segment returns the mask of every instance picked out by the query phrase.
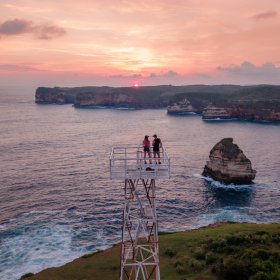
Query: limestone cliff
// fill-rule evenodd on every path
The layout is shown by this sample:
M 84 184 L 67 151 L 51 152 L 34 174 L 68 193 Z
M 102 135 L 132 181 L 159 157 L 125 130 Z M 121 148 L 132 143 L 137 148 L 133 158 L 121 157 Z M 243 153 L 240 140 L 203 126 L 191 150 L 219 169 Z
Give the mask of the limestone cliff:
M 219 142 L 211 149 L 209 157 L 210 159 L 206 164 L 204 168 L 203 175 L 205 176 L 209 176 L 216 180 L 220 181 L 226 184 L 232 183 L 239 184 L 243 184 L 252 183 L 252 181 L 255 177 L 256 171 L 252 169 L 251 162 L 244 154 L 240 148 L 235 144 L 233 144 L 233 138 L 224 138 Z
M 73 104 L 76 97 L 76 93 L 72 91 L 67 88 L 58 88 L 56 87 L 52 88 L 40 87 L 36 89 L 35 98 L 35 102 L 39 104 L 69 104 L 67 103 Z
M 233 119 L 237 119 L 251 121 L 265 121 L 276 122 L 280 121 L 280 111 L 278 111 L 273 108 L 266 108 L 268 107 L 260 108 L 253 108 L 249 105 L 239 104 L 228 104 L 222 107 L 210 105 L 204 108 L 202 112 L 202 116 L 203 120 L 209 120 L 218 119 L 222 120 Z
M 227 109 L 231 117 L 231 118 L 235 118 L 252 121 L 271 121 L 276 122 L 280 121 L 280 109 L 278 108 L 274 108 L 274 106 L 268 106 L 264 104 L 263 107 L 258 106 L 260 107 L 255 108 L 251 106 L 251 104 L 246 105 L 242 104 L 232 104 L 234 105 L 229 105 Z
M 108 92 L 105 94 L 102 92 L 92 92 L 90 93 L 85 93 L 81 94 L 76 98 L 74 106 L 77 107 L 96 107 L 100 106 L 113 107 L 121 107 L 136 108 L 140 108 L 141 106 L 140 102 L 138 100 L 137 96 L 129 94 L 125 92 Z

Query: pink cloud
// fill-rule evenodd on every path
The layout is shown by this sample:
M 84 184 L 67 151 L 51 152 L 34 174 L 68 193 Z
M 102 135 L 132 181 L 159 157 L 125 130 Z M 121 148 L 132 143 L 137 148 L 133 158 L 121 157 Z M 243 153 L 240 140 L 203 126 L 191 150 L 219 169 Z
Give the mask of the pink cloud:
M 34 24 L 34 22 L 22 19 L 15 19 L 11 20 L 8 20 L 4 22 L 0 23 L 0 35 L 9 36 L 17 35 L 22 34 L 28 33 L 33 34 L 38 38 L 41 39 L 50 39 L 61 36 L 66 34 L 66 31 L 61 27 L 47 23 L 43 24 L 37 24 L 39 25 Z
M 36 34 L 37 34 L 39 39 L 51 39 L 55 37 L 59 37 L 65 35 L 66 33 L 66 31 L 62 28 L 54 25 L 48 24 L 43 24 L 45 25 L 40 25 L 35 27 Z
M 276 17 L 279 14 L 275 11 L 267 11 L 262 13 L 256 14 L 252 17 L 256 20 L 268 19 Z
M 222 67 L 217 67 L 217 70 L 225 75 L 224 78 L 233 81 L 238 81 L 238 83 L 257 84 L 266 83 L 279 84 L 280 76 L 280 68 L 272 63 L 265 63 L 259 66 L 255 65 L 250 62 L 246 61 L 239 65 L 234 65 Z
M 144 77 L 140 74 L 136 74 L 128 75 L 116 74 L 118 75 L 112 75 L 108 77 L 113 78 L 122 78 L 120 79 L 126 78 L 124 79 L 129 78 L 127 79 L 134 78 L 139 78 Z
M 180 75 L 176 72 L 172 70 L 170 70 L 167 72 L 162 74 L 158 74 L 152 73 L 150 74 L 149 78 L 156 78 L 160 77 L 165 78 L 173 78 L 177 76 L 178 76 Z
M 0 71 L 7 72 L 23 72 L 38 71 L 42 71 L 35 67 L 27 65 L 21 64 L 22 65 L 8 64 L 0 64 Z
M 0 34 L 5 35 L 17 35 L 19 34 L 31 32 L 33 25 L 32 21 L 23 20 L 17 19 L 13 19 L 15 20 L 8 20 L 0 24 Z

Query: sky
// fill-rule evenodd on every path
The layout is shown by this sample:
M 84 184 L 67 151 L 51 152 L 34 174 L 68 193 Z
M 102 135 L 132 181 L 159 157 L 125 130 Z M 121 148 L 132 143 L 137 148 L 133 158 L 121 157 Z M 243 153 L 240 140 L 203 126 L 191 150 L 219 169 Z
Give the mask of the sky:
M 116 0 L 0 0 L 0 86 L 18 85 L 23 87 L 42 86 L 86 86 L 90 85 L 129 86 L 134 84 L 145 85 L 172 84 L 177 85 L 200 84 L 280 84 L 280 0 L 140 0 L 136 1 Z

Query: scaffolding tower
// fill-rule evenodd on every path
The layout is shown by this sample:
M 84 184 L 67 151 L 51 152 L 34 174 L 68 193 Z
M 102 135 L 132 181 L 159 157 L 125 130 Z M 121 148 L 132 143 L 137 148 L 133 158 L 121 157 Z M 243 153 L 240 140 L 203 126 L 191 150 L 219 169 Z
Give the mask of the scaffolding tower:
M 156 187 L 155 183 L 156 179 L 166 179 L 170 178 L 170 159 L 165 149 L 162 148 L 160 152 L 160 160 L 157 158 L 146 159 L 152 163 L 145 164 L 146 160 L 143 155 L 143 147 L 135 146 L 120 146 L 112 148 L 110 159 L 110 173 L 111 179 L 125 180 L 124 191 L 124 200 L 125 202 L 123 214 L 122 231 L 121 262 L 120 279 L 139 280 L 160 280 L 159 257 L 158 230 L 158 224 L 156 210 L 155 191 Z

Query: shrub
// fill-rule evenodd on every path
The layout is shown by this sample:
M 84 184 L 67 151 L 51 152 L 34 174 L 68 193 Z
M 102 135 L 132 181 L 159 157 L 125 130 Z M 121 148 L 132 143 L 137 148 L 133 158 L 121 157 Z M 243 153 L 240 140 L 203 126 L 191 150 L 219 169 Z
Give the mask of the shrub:
M 204 264 L 201 262 L 195 259 L 192 259 L 190 262 L 190 264 L 191 268 L 195 271 L 199 271 L 204 268 Z
M 205 261 L 207 265 L 215 262 L 218 258 L 216 255 L 211 252 L 210 252 L 208 253 L 207 253 L 205 257 Z
M 199 260 L 204 260 L 205 258 L 205 252 L 202 248 L 198 247 L 194 252 L 194 257 Z
M 268 233 L 264 231 L 263 231 L 258 231 L 254 233 L 257 235 L 263 235 Z
M 207 244 L 207 248 L 214 251 L 214 252 L 221 253 L 230 253 L 234 251 L 234 247 L 233 249 L 229 244 L 228 245 L 225 239 L 219 239 L 221 240 L 216 240 L 210 241 L 208 245 Z
M 175 256 L 177 253 L 176 251 L 170 248 L 166 248 L 165 252 L 164 250 L 164 255 L 165 255 L 171 258 Z
M 240 260 L 230 259 L 227 263 L 223 264 L 221 264 L 220 270 L 220 274 L 222 277 L 222 279 L 229 280 L 246 280 L 249 278 L 250 274 L 250 268 L 246 262 L 241 262 Z
M 273 234 L 272 237 L 272 242 L 276 243 L 280 243 L 280 234 L 279 233 L 277 234 Z
M 98 251 L 91 253 L 83 255 L 81 258 L 89 258 L 101 252 L 102 252 L 102 250 L 98 250 Z
M 270 243 L 269 236 L 267 235 L 256 235 L 256 234 L 252 236 L 252 241 L 253 243 L 262 244 L 266 244 Z
M 229 245 L 240 246 L 238 245 L 249 244 L 251 242 L 250 237 L 246 235 L 234 234 L 236 235 L 232 235 L 226 236 L 226 243 Z
M 272 278 L 270 278 L 268 274 L 264 272 L 259 272 L 253 276 L 250 277 L 249 280 L 272 280 Z
M 179 274 L 184 274 L 186 271 L 184 267 L 185 266 L 179 265 L 175 267 L 176 272 Z
M 22 275 L 20 279 L 24 279 L 29 277 L 34 276 L 34 274 L 30 272 L 31 273 L 27 273 L 23 275 Z
M 262 261 L 264 260 L 257 259 L 253 266 L 253 270 L 256 272 L 271 272 L 275 270 L 275 269 L 274 265 L 272 261 L 268 260 Z
M 110 264 L 108 267 L 109 269 L 115 271 L 113 270 L 118 270 L 119 269 L 119 265 L 114 264 Z
M 180 265 L 184 265 L 183 264 L 181 260 L 176 260 L 173 265 L 175 268 Z
M 177 259 L 174 263 L 173 265 L 175 269 L 175 271 L 179 274 L 181 274 L 186 273 L 186 269 L 184 265 L 185 261 L 184 263 L 184 260 L 180 259 Z
M 270 252 L 266 250 L 262 249 L 260 249 L 256 251 L 253 254 L 253 258 L 257 258 L 263 260 L 267 260 L 270 256 Z

